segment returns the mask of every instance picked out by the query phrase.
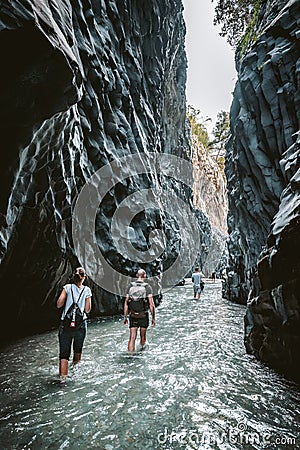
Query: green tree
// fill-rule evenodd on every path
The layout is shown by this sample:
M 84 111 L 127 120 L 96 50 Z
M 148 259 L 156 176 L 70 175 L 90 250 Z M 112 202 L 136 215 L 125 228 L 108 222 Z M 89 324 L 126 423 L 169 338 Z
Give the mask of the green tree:
M 215 155 L 217 160 L 221 157 L 224 157 L 225 153 L 225 145 L 229 135 L 230 125 L 230 120 L 228 112 L 221 110 L 217 115 L 217 120 L 212 132 L 213 136 L 213 140 L 211 142 L 211 146 Z
M 260 0 L 211 0 L 216 3 L 214 21 L 214 25 L 221 25 L 221 29 L 220 36 L 227 36 L 227 40 L 230 45 L 236 48 L 240 42 L 242 36 L 246 30 L 247 26 L 252 22 L 260 3 Z
M 202 115 L 200 110 L 191 105 L 188 105 L 187 110 L 187 117 L 190 121 L 192 134 L 197 138 L 198 142 L 202 143 L 203 144 L 205 148 L 209 149 L 210 147 L 210 141 L 208 133 L 205 124 L 207 122 L 212 120 L 208 117 L 204 119 Z

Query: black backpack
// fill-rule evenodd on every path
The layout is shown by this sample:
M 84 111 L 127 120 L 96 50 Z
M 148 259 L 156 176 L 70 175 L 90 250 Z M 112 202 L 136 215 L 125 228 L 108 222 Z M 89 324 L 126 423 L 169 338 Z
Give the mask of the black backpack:
M 85 286 L 79 296 L 76 302 L 75 303 L 73 291 L 71 285 L 71 291 L 72 295 L 73 303 L 69 308 L 65 315 L 64 319 L 63 320 L 63 325 L 65 329 L 71 329 L 75 330 L 79 328 L 81 325 L 83 321 L 84 314 L 79 307 L 78 304 L 81 296 L 85 290 Z
M 129 297 L 129 301 L 128 301 L 130 313 L 135 316 L 142 315 L 144 316 L 148 310 L 148 303 L 146 287 L 148 284 L 144 282 L 132 282 L 128 292 Z

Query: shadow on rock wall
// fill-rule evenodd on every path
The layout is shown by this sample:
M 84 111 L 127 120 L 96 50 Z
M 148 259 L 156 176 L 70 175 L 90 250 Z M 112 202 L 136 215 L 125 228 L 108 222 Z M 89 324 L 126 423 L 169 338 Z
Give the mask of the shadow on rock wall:
M 299 255 L 300 215 L 299 204 L 300 162 L 299 139 L 300 106 L 299 75 L 299 33 L 300 1 L 285 2 L 279 1 L 269 1 L 262 5 L 257 26 L 244 55 L 237 53 L 239 75 L 231 111 L 231 137 L 227 147 L 227 158 L 226 171 L 229 195 L 229 211 L 228 226 L 230 235 L 228 242 L 229 264 L 224 294 L 228 299 L 246 304 L 248 299 L 246 322 L 246 347 L 248 352 L 253 354 L 273 367 L 299 378 L 300 310 L 299 280 L 300 276 Z
M 15 0 L 1 6 L 0 49 L 7 62 L 0 75 L 1 105 L 0 109 L 3 163 L 6 169 L 3 175 L 0 203 L 1 232 L 0 236 L 1 254 L 0 280 L 8 288 L 7 301 L 3 302 L 2 315 L 13 323 L 9 333 L 13 336 L 45 330 L 55 326 L 59 319 L 55 304 L 56 298 L 74 267 L 80 263 L 77 258 L 72 237 L 72 213 L 77 197 L 92 175 L 102 167 L 127 155 L 135 154 L 140 163 L 149 161 L 149 152 L 174 154 L 182 158 L 189 154 L 186 127 L 185 103 L 186 61 L 184 46 L 185 27 L 183 22 L 181 0 L 147 2 L 143 0 L 74 2 L 20 1 Z M 140 263 L 126 259 L 116 251 L 111 241 L 110 229 L 111 219 L 117 206 L 137 189 L 154 189 L 158 206 L 162 188 L 167 185 L 186 203 L 190 202 L 191 189 L 157 172 L 121 179 L 108 191 L 95 221 L 97 242 L 113 267 L 128 276 L 132 276 L 140 265 L 146 269 L 149 276 L 160 275 L 176 257 L 180 244 L 176 218 L 158 209 L 148 208 L 132 221 L 131 241 L 138 250 L 146 249 L 154 229 L 163 229 L 169 237 L 165 253 L 153 262 Z M 122 297 L 106 291 L 93 281 L 95 277 L 87 267 L 93 298 L 92 317 L 104 314 L 118 314 L 122 308 Z M 179 216 L 182 209 L 178 203 L 177 209 Z

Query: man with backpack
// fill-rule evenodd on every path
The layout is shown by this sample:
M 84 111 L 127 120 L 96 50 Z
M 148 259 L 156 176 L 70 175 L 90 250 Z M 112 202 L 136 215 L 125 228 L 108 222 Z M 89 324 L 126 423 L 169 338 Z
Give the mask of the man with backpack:
M 83 284 L 86 278 L 85 271 L 81 266 L 74 271 L 73 275 L 72 282 L 65 285 L 57 301 L 57 307 L 60 308 L 64 307 L 61 317 L 61 323 L 59 329 L 59 360 L 60 358 L 59 369 L 60 381 L 65 384 L 68 374 L 68 365 L 72 343 L 74 352 L 73 359 L 73 366 L 80 362 L 81 358 L 83 345 L 87 331 L 87 315 L 91 309 L 91 289 Z
M 145 348 L 146 340 L 146 334 L 149 323 L 149 308 L 152 316 L 152 326 L 155 326 L 155 305 L 153 299 L 153 294 L 151 286 L 145 282 L 146 276 L 145 270 L 139 269 L 136 275 L 137 280 L 130 283 L 125 299 L 124 308 L 124 325 L 128 324 L 127 314 L 129 317 L 129 321 L 130 335 L 128 345 L 128 352 L 135 352 L 135 344 L 138 328 L 140 328 L 140 341 L 141 349 Z

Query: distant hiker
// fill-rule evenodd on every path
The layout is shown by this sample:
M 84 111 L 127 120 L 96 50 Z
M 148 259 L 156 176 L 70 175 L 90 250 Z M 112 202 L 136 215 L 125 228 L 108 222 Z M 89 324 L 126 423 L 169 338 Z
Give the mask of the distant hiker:
M 72 282 L 64 286 L 60 295 L 57 301 L 57 308 L 64 307 L 61 317 L 61 323 L 59 329 L 59 373 L 61 382 L 65 383 L 68 373 L 68 364 L 71 351 L 71 347 L 73 342 L 73 364 L 75 365 L 79 363 L 81 359 L 83 345 L 87 331 L 87 314 L 91 309 L 91 289 L 83 284 L 86 278 L 85 270 L 81 267 L 78 267 L 73 274 Z
M 204 283 L 202 280 L 204 276 L 202 272 L 199 271 L 199 267 L 197 267 L 196 266 L 195 271 L 192 275 L 193 288 L 194 292 L 194 300 L 198 294 L 198 299 L 200 299 L 201 293 L 203 291 L 204 287 Z
M 136 342 L 138 328 L 140 328 L 140 341 L 141 349 L 145 348 L 146 340 L 146 334 L 149 323 L 149 310 L 150 308 L 152 319 L 152 326 L 155 326 L 155 305 L 153 299 L 153 295 L 151 286 L 145 282 L 146 277 L 146 273 L 142 268 L 136 273 L 137 280 L 130 283 L 125 299 L 124 308 L 124 325 L 128 323 L 127 315 L 129 315 L 129 323 L 130 333 L 128 345 L 128 352 L 135 352 L 135 340 Z
M 214 272 L 212 272 L 211 277 L 213 281 L 214 283 L 216 279 L 216 273 Z

